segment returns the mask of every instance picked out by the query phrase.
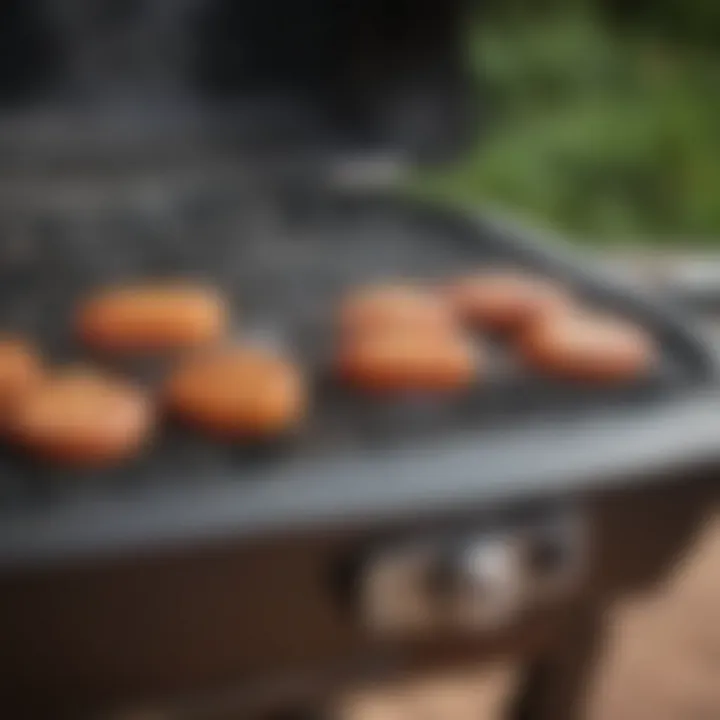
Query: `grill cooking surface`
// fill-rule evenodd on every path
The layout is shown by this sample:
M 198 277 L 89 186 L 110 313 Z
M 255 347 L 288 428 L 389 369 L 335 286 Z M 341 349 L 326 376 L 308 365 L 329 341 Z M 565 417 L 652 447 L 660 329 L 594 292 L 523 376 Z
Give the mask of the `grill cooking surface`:
M 590 287 L 526 248 L 517 247 L 493 228 L 467 222 L 458 216 L 399 199 L 314 194 L 245 192 L 239 184 L 173 193 L 143 191 L 133 200 L 111 191 L 102 202 L 95 187 L 38 205 L 15 198 L 3 210 L 0 228 L 0 328 L 33 337 L 55 362 L 87 358 L 71 339 L 70 320 L 73 307 L 88 290 L 127 279 L 195 276 L 218 284 L 236 303 L 237 335 L 285 347 L 307 366 L 314 382 L 314 404 L 307 425 L 295 437 L 253 450 L 212 443 L 179 428 L 164 427 L 148 456 L 123 469 L 110 471 L 101 486 L 134 487 L 155 482 L 193 482 L 218 472 L 241 479 L 255 463 L 281 463 L 289 457 L 320 458 L 412 444 L 523 422 L 542 422 L 550 416 L 599 412 L 605 408 L 649 402 L 684 390 L 703 374 L 695 346 L 661 320 L 618 302 L 613 293 Z M 334 385 L 325 370 L 332 351 L 331 315 L 344 288 L 376 280 L 400 278 L 438 278 L 490 266 L 509 267 L 520 265 L 558 278 L 594 305 L 620 311 L 648 324 L 664 350 L 661 363 L 642 385 L 609 392 L 558 384 L 527 374 L 499 347 L 493 347 L 490 376 L 470 392 L 457 399 L 408 398 L 394 401 L 371 400 Z M 0 457 L 0 502 L 5 504 L 75 491 L 78 485 L 55 481 L 66 473 L 42 468 L 5 452 Z M 121 368 L 152 386 L 162 377 L 163 365 L 135 364 Z

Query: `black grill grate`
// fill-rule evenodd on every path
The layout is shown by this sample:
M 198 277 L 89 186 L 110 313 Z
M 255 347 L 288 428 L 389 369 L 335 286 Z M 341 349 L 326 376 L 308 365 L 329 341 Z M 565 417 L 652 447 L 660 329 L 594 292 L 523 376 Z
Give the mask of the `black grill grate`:
M 256 463 L 281 463 L 289 457 L 322 457 L 414 443 L 521 422 L 543 422 L 556 415 L 595 412 L 620 405 L 646 403 L 686 389 L 698 376 L 693 347 L 685 348 L 669 329 L 648 319 L 665 353 L 653 375 L 640 385 L 610 392 L 557 384 L 526 373 L 499 347 L 493 347 L 491 378 L 462 397 L 451 399 L 409 398 L 394 402 L 369 400 L 336 386 L 324 371 L 331 351 L 330 313 L 339 294 L 350 285 L 388 278 L 438 278 L 484 266 L 527 266 L 557 277 L 596 304 L 617 306 L 616 299 L 521 250 L 496 231 L 420 204 L 400 199 L 287 191 L 269 195 L 239 183 L 175 192 L 140 192 L 135 201 L 109 191 L 102 202 L 77 195 L 76 202 L 7 202 L 0 221 L 0 328 L 31 335 L 56 362 L 84 357 L 69 335 L 69 317 L 78 299 L 91 288 L 128 279 L 181 275 L 205 278 L 222 287 L 237 304 L 238 334 L 285 345 L 309 366 L 315 385 L 313 414 L 299 435 L 268 447 L 246 449 L 216 445 L 177 428 L 166 428 L 149 456 L 90 484 L 65 483 L 64 473 L 43 469 L 8 454 L 0 454 L 0 502 L 50 497 L 63 492 L 94 492 L 147 485 L 172 476 L 174 482 L 195 482 L 216 472 L 241 478 Z M 122 368 L 152 385 L 164 368 L 138 364 Z

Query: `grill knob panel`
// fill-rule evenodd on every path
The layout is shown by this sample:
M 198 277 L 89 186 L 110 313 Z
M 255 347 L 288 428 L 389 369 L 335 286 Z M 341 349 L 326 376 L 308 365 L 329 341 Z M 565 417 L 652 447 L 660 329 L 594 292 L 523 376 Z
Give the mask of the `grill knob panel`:
M 588 560 L 582 522 L 572 516 L 553 519 L 549 522 L 488 533 L 481 533 L 452 537 L 423 538 L 402 543 L 372 554 L 362 568 L 359 584 L 361 618 L 368 629 L 380 634 L 444 632 L 450 630 L 486 632 L 501 629 L 518 621 L 523 614 L 538 604 L 560 600 L 578 590 L 582 583 Z

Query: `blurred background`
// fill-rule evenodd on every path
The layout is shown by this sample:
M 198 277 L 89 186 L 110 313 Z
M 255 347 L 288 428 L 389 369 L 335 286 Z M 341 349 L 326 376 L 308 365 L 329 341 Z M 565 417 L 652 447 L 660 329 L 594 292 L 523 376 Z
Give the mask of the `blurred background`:
M 412 181 L 414 188 L 438 194 L 452 201 L 493 203 L 584 241 L 602 244 L 625 244 L 714 246 L 720 243 L 720 92 L 720 3 L 707 0 L 484 0 L 467 26 L 467 43 L 477 81 L 482 87 L 484 127 L 483 140 L 452 169 L 422 173 Z

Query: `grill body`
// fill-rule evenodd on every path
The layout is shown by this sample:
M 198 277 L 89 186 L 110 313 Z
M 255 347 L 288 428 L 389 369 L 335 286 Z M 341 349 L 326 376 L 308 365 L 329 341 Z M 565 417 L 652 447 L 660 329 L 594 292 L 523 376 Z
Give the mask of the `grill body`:
M 308 428 L 288 442 L 251 451 L 217 446 L 170 429 L 150 455 L 129 468 L 83 478 L 65 477 L 5 453 L 0 531 L 3 648 L 0 657 L 8 701 L 27 715 L 80 717 L 149 703 L 187 717 L 210 718 L 286 705 L 320 704 L 351 682 L 422 672 L 431 666 L 508 655 L 533 659 L 580 652 L 611 598 L 649 583 L 678 556 L 708 507 L 717 445 L 714 356 L 701 337 L 670 310 L 590 272 L 564 250 L 493 222 L 390 195 L 266 190 L 248 202 L 240 181 L 204 192 L 168 193 L 143 212 L 134 201 L 78 205 L 17 202 L 5 217 L 15 232 L 5 234 L 4 323 L 32 336 L 59 362 L 76 353 L 62 324 L 83 292 L 98 284 L 141 276 L 196 272 L 227 289 L 241 307 L 246 332 L 261 342 L 280 343 L 314 369 L 316 402 Z M 461 401 L 404 400 L 388 404 L 356 397 L 332 385 L 325 366 L 332 350 L 328 326 L 334 299 L 349 285 L 392 276 L 443 278 L 468 267 L 521 267 L 564 282 L 587 302 L 647 326 L 661 347 L 661 361 L 647 382 L 612 393 L 552 385 L 513 366 L 497 347 L 492 377 Z M 400 634 L 368 628 L 362 583 L 374 560 L 408 544 L 434 548 L 477 537 L 517 538 L 542 525 L 551 527 L 560 513 L 583 527 L 582 573 L 573 584 L 549 598 L 526 598 L 505 622 L 476 626 L 419 626 Z M 574 701 L 546 679 L 527 701 L 570 712 Z M 162 366 L 136 364 L 119 368 L 151 385 L 163 374 Z

